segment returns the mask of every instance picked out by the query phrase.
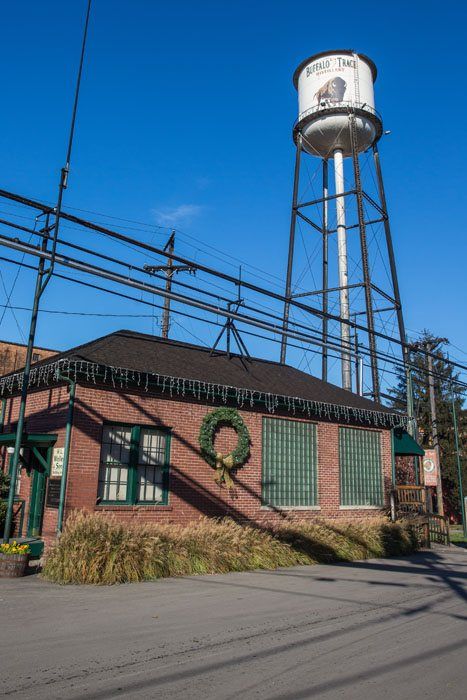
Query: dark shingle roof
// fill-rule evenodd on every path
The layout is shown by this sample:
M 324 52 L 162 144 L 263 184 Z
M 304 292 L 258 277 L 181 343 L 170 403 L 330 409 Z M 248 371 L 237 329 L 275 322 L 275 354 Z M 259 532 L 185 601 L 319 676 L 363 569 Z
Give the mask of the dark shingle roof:
M 71 360 L 81 360 L 108 366 L 129 369 L 144 373 L 155 373 L 172 377 L 181 378 L 303 399 L 370 411 L 395 412 L 360 396 L 312 376 L 291 366 L 268 360 L 253 358 L 249 362 L 237 355 L 228 356 L 223 352 L 211 353 L 209 348 L 125 330 L 120 330 L 64 352 L 52 358 L 54 362 L 63 358 Z

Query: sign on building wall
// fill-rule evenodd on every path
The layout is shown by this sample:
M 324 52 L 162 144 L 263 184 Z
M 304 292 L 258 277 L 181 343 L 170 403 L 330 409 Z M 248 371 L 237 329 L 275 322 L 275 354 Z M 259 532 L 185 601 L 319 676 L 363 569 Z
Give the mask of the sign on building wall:
M 58 478 L 62 477 L 63 470 L 64 454 L 64 447 L 57 447 L 53 449 L 51 469 L 51 478 Z
M 424 482 L 426 486 L 437 486 L 438 464 L 437 453 L 435 449 L 425 449 L 425 454 L 423 458 Z
M 61 479 L 49 479 L 48 483 L 46 503 L 47 507 L 55 508 L 59 508 L 60 498 Z

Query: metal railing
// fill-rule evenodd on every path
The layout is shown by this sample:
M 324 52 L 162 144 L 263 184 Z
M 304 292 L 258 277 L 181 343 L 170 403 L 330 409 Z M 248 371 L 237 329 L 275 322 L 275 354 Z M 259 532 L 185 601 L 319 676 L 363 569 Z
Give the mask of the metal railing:
M 339 111 L 346 110 L 350 113 L 357 111 L 367 112 L 372 116 L 382 122 L 382 117 L 376 109 L 365 102 L 345 101 L 334 102 L 329 99 L 325 99 L 319 104 L 317 104 L 300 113 L 294 124 L 294 130 L 299 123 L 316 113 L 328 111 Z

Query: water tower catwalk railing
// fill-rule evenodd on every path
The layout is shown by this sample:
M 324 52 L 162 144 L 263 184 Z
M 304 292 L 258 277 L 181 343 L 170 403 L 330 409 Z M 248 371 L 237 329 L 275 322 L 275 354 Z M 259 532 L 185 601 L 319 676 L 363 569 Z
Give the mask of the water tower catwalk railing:
M 293 133 L 296 151 L 286 287 L 285 295 L 288 300 L 314 295 L 321 297 L 323 314 L 322 321 L 322 379 L 328 380 L 328 318 L 329 302 L 331 293 L 339 293 L 342 387 L 352 391 L 352 359 L 355 355 L 356 334 L 352 332 L 356 316 L 365 315 L 370 355 L 371 389 L 368 393 L 378 402 L 381 398 L 375 327 L 375 315 L 390 311 L 396 312 L 399 340 L 405 344 L 405 330 L 395 260 L 377 144 L 382 134 L 382 121 L 373 104 L 373 81 L 376 75 L 376 69 L 371 61 L 350 51 L 330 52 L 307 59 L 297 70 L 294 81 L 299 93 L 299 117 L 294 126 Z M 297 220 L 301 220 L 322 236 L 321 257 L 322 264 L 321 288 L 293 294 L 293 275 Z M 385 290 L 372 277 L 372 261 L 368 250 L 367 227 L 380 223 L 384 228 L 386 255 L 390 273 L 390 288 Z M 308 201 L 300 201 L 299 192 L 303 157 L 320 157 L 322 161 L 322 196 Z M 306 83 L 307 75 L 319 80 L 319 71 L 314 70 L 316 63 L 321 67 L 323 55 L 327 57 L 326 73 L 331 72 L 333 63 L 346 60 L 346 73 L 338 73 L 348 79 L 327 77 L 327 82 L 315 93 L 316 85 Z M 353 277 L 357 266 L 362 275 L 358 282 L 349 284 L 349 258 L 347 248 L 348 231 L 359 228 L 359 256 L 358 267 L 354 260 Z M 363 188 L 359 154 L 370 151 L 372 155 L 373 178 L 377 184 L 377 195 L 372 197 Z M 330 267 L 334 261 L 329 257 L 329 239 L 335 233 L 337 241 L 337 285 L 330 286 Z M 326 96 L 335 86 L 346 89 L 350 86 L 352 99 L 329 103 Z M 360 287 L 364 293 L 364 309 L 351 309 L 350 290 Z M 353 206 L 357 215 L 357 223 L 347 223 L 346 204 L 350 198 L 354 198 Z M 345 187 L 344 160 L 347 158 L 351 160 L 353 185 Z M 359 365 L 355 370 L 355 390 L 363 394 L 362 369 Z M 329 162 L 334 167 L 334 193 L 329 192 Z M 286 302 L 284 306 L 284 327 L 288 328 L 290 304 Z M 281 348 L 281 361 L 286 362 L 287 340 L 285 336 Z M 362 74 L 367 77 L 361 92 L 355 86 Z M 330 205 L 335 208 L 335 227 L 330 226 Z M 320 207 L 320 221 L 314 220 L 310 210 Z M 318 104 L 307 105 L 307 100 L 316 100 L 318 94 Z M 362 73 L 358 74 L 358 66 L 362 67 Z M 365 206 L 373 213 L 365 212 Z M 404 360 L 408 360 L 404 349 Z
M 343 109 L 367 116 L 369 114 L 373 116 L 382 124 L 382 118 L 379 112 L 373 107 L 363 102 L 355 103 L 357 102 L 353 101 L 344 101 L 340 102 L 338 107 L 328 104 L 315 105 L 309 108 L 299 115 L 295 122 L 293 127 L 294 135 L 300 131 L 300 126 L 310 117 L 318 113 L 337 114 L 341 114 Z M 381 134 L 377 135 L 379 139 Z M 312 146 L 310 143 L 310 149 Z

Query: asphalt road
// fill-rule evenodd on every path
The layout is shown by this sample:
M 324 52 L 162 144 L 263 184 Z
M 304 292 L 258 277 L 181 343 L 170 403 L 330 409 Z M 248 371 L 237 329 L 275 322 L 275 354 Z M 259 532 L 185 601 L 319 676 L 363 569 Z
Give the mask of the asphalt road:
M 277 571 L 194 577 L 112 587 L 64 587 L 48 584 L 35 575 L 15 582 L 0 579 L 0 693 L 17 698 L 67 698 L 173 698 L 213 700 L 266 698 L 270 700 L 297 700 L 302 698 L 389 699 L 455 699 L 467 697 L 467 551 L 454 547 L 431 550 L 406 559 L 374 560 L 346 565 L 299 567 Z

